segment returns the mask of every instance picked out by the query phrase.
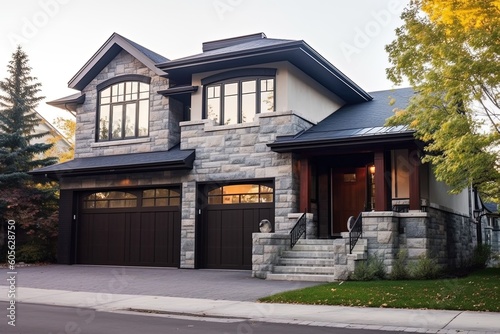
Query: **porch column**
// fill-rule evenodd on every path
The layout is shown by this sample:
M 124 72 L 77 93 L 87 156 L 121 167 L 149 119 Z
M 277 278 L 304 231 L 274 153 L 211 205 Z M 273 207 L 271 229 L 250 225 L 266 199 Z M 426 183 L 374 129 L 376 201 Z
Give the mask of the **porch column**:
M 420 185 L 420 163 L 419 159 L 412 156 L 413 151 L 408 150 L 408 159 L 411 167 L 409 175 L 409 210 L 421 210 Z
M 300 166 L 300 187 L 299 212 L 310 212 L 310 201 L 309 192 L 311 185 L 311 177 L 310 164 L 308 159 L 303 158 L 299 160 Z
M 386 175 L 390 177 L 390 169 L 388 172 L 386 167 L 388 159 L 387 160 L 385 156 L 385 152 L 381 151 L 374 153 L 374 157 L 375 173 L 374 177 L 375 189 L 375 211 L 384 211 L 389 210 L 389 204 L 388 197 L 390 193 L 390 188 L 389 190 L 390 183 L 388 180 L 386 183 Z

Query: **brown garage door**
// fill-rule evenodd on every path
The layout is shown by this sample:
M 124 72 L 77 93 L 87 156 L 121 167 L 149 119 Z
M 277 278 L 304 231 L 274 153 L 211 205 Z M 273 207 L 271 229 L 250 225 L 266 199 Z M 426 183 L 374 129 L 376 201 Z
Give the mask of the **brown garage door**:
M 217 269 L 252 269 L 252 233 L 259 231 L 260 220 L 267 219 L 274 225 L 274 195 L 272 185 L 252 184 L 239 184 L 218 187 L 210 189 L 204 194 L 208 203 L 203 210 L 202 215 L 201 233 L 203 254 L 202 258 L 202 267 Z
M 178 189 L 157 188 L 139 190 L 98 192 L 82 196 L 81 205 L 82 209 L 79 216 L 77 234 L 77 262 L 83 264 L 161 266 L 178 267 L 180 262 L 180 193 Z

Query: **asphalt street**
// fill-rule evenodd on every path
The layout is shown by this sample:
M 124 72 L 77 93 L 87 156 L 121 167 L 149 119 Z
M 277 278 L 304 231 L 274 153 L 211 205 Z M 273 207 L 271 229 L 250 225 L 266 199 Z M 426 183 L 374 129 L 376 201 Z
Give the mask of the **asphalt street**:
M 5 318 L 0 324 L 0 334 L 40 334 L 44 333 L 53 334 L 130 334 L 145 333 L 152 334 L 161 333 L 198 334 L 262 334 L 322 334 L 326 333 L 345 334 L 364 334 L 391 333 L 384 331 L 319 327 L 274 323 L 265 323 L 233 318 L 209 318 L 182 316 L 173 316 L 165 314 L 145 315 L 138 313 L 128 312 L 124 313 L 116 312 L 110 313 L 81 308 L 26 304 L 18 304 L 16 326 L 9 326 Z M 0 301 L 0 309 L 6 309 L 8 304 Z

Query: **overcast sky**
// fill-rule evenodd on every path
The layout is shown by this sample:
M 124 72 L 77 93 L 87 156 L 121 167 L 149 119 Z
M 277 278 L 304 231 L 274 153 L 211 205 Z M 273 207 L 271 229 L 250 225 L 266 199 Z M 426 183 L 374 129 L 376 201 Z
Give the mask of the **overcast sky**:
M 263 32 L 270 38 L 303 40 L 368 92 L 395 88 L 386 78 L 385 70 L 389 65 L 384 47 L 395 38 L 394 29 L 401 25 L 400 14 L 409 1 L 403 0 L 174 0 L 1 0 L 0 7 L 0 79 L 7 76 L 6 67 L 17 45 L 21 45 L 29 56 L 32 72 L 42 84 L 42 95 L 49 101 L 77 92 L 66 87 L 68 82 L 114 32 L 118 33 L 170 59 L 175 59 L 201 52 L 201 42 Z M 38 110 L 50 121 L 65 113 L 42 102 Z

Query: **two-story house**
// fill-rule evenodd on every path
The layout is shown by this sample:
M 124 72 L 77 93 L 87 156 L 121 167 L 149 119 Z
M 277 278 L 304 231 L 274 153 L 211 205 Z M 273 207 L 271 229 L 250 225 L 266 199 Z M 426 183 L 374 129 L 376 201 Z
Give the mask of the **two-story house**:
M 420 164 L 421 146 L 407 127 L 385 127 L 384 123 L 396 107 L 404 108 L 413 91 L 405 89 L 367 93 L 304 41 L 267 38 L 263 33 L 203 43 L 202 53 L 172 61 L 117 34 L 113 34 L 69 82 L 69 87 L 80 92 L 50 103 L 75 112 L 77 121 L 75 160 L 33 171 L 34 175 L 45 175 L 59 180 L 61 190 L 58 262 L 66 264 L 134 265 L 191 268 L 253 269 L 254 276 L 270 278 L 280 265 L 280 257 L 290 250 L 289 234 L 301 213 L 306 213 L 308 237 L 330 245 L 344 255 L 350 252 L 344 238 L 349 217 L 361 217 L 366 251 L 383 256 L 389 268 L 398 249 L 406 248 L 413 259 L 425 253 L 437 257 L 442 265 L 457 264 L 470 253 L 475 237 L 471 221 L 469 192 L 454 196 L 448 195 L 444 186 L 436 181 L 429 166 Z M 335 261 L 316 261 L 311 265 L 346 265 L 347 256 L 338 256 Z M 259 223 L 266 218 L 271 223 L 272 233 L 259 233 Z M 313 273 L 334 274 L 327 268 Z M 346 273 L 335 273 L 337 279 Z

